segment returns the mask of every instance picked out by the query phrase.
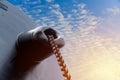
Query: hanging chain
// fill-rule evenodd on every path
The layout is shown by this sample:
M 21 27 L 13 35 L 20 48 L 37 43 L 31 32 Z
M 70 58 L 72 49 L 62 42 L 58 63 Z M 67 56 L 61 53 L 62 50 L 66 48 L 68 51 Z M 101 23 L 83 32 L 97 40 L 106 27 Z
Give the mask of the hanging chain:
M 63 57 L 62 57 L 59 49 L 57 44 L 55 43 L 54 38 L 52 35 L 49 35 L 48 38 L 50 44 L 52 48 L 53 52 L 55 55 L 61 70 L 62 74 L 64 78 L 64 80 L 71 80 L 71 75 L 69 73 L 65 63 L 64 64 L 64 60 Z

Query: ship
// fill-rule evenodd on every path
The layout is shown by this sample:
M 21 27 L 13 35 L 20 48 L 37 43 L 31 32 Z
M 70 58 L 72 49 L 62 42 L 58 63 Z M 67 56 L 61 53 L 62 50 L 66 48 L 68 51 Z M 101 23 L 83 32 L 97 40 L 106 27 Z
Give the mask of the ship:
M 16 45 L 18 41 L 20 35 L 25 32 L 34 32 L 35 30 L 46 29 L 53 29 L 49 27 L 47 27 L 43 28 L 39 27 L 40 26 L 21 10 L 7 1 L 5 0 L 0 0 L 0 80 L 63 80 L 63 77 L 59 68 L 58 64 L 56 60 L 56 57 L 53 55 L 48 56 L 43 59 L 39 60 L 38 59 L 38 64 L 31 69 L 24 77 L 24 79 L 11 79 L 15 76 L 9 77 L 11 76 L 7 76 L 10 74 L 10 70 L 9 70 L 11 66 L 11 58 L 15 56 L 16 50 Z M 26 63 L 25 62 L 25 60 L 23 60 L 22 63 Z M 14 56 L 10 56 L 14 54 Z M 40 47 L 39 50 L 41 50 Z M 18 66 L 22 66 L 22 64 L 21 65 Z M 27 60 L 27 57 L 26 58 Z

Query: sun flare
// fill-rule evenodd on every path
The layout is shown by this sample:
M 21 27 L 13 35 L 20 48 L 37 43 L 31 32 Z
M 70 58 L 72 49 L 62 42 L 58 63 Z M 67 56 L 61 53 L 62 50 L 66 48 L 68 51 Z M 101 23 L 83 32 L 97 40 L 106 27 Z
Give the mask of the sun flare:
M 119 64 L 114 64 L 114 63 L 117 63 L 115 61 L 107 62 L 108 61 L 100 62 L 100 63 L 94 66 L 92 66 L 91 70 L 89 75 L 91 79 L 90 80 L 119 80 L 120 79 L 120 68 L 119 69 L 120 65 Z M 104 63 L 105 62 L 105 63 Z
M 102 40 L 98 38 L 98 39 L 95 40 L 95 38 L 92 42 L 92 40 L 88 42 L 89 43 L 83 41 L 81 44 L 81 46 L 77 48 L 76 46 L 76 53 L 75 51 L 75 49 L 73 53 L 75 53 L 79 54 L 77 56 L 73 54 L 71 54 L 71 58 L 69 58 L 69 63 L 67 64 L 73 64 L 71 65 L 70 66 L 70 72 L 72 76 L 73 79 L 78 80 L 120 80 L 120 47 L 119 45 L 114 43 L 110 40 L 109 42 L 108 38 L 106 41 L 106 39 L 102 41 Z M 82 46 L 83 45 L 85 46 Z

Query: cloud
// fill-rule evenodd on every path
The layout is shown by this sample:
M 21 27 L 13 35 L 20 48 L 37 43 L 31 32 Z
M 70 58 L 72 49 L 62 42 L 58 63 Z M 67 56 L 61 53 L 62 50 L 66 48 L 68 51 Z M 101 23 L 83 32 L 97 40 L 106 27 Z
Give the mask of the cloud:
M 87 10 L 83 10 L 82 9 L 81 14 L 87 14 L 89 12 Z
M 120 66 L 119 64 L 120 62 L 115 58 L 120 59 L 120 58 L 116 56 L 120 56 L 119 53 L 119 51 L 120 47 L 116 41 L 117 40 L 115 36 L 118 33 L 112 34 L 112 32 L 115 32 L 119 26 L 119 16 L 116 21 L 116 18 L 113 13 L 113 17 L 109 16 L 112 14 L 110 13 L 107 15 L 110 17 L 98 17 L 92 14 L 91 13 L 89 10 L 87 10 L 83 4 L 79 4 L 80 5 L 76 5 L 76 9 L 70 10 L 73 12 L 69 14 L 68 13 L 68 17 L 65 17 L 64 15 L 59 8 L 60 8 L 61 7 L 56 7 L 59 9 L 52 10 L 53 13 L 52 14 L 56 16 L 57 22 L 55 22 L 55 24 L 58 23 L 58 24 L 55 28 L 63 32 L 63 34 L 66 40 L 66 46 L 64 47 L 63 54 L 64 52 L 63 56 L 65 57 L 65 61 L 67 61 L 67 63 L 70 69 L 71 75 L 72 73 L 72 78 L 77 80 L 81 79 L 82 80 L 95 80 L 107 79 L 113 80 L 115 79 L 114 75 L 115 76 L 119 79 L 120 79 L 120 77 L 117 77 L 116 74 L 120 74 L 118 71 L 118 73 L 116 72 L 112 75 L 108 74 L 107 72 L 112 72 L 109 70 L 113 69 L 114 70 L 118 70 L 120 69 L 115 67 L 116 66 Z M 110 66 L 114 66 L 107 70 L 106 75 L 106 77 L 103 75 L 94 71 L 95 67 L 100 69 L 104 68 L 102 67 L 98 67 L 97 65 L 105 66 L 105 67 Z M 106 65 L 102 64 L 102 62 L 105 62 Z M 112 63 L 115 63 L 116 61 L 117 63 L 113 65 Z M 105 31 L 103 33 L 99 31 Z M 110 33 L 106 33 L 107 30 Z M 82 12 L 87 11 L 84 13 Z M 108 36 L 111 35 L 113 36 Z M 103 73 L 105 72 L 100 72 Z M 98 75 L 95 74 L 97 73 Z M 112 77 L 107 77 L 110 76 Z M 82 7 L 80 6 L 82 5 Z M 115 23 L 116 22 L 118 23 Z M 107 64 L 108 63 L 110 64 Z M 77 75 L 78 74 L 80 75 Z
M 31 5 L 37 4 L 41 3 L 41 0 L 32 1 L 30 0 L 25 0 L 22 5 L 26 4 L 27 6 L 28 4 Z
M 52 8 L 56 9 L 60 9 L 60 5 L 59 4 L 55 4 L 51 6 L 53 7 Z
M 107 8 L 108 13 L 110 13 L 114 15 L 119 15 L 120 13 L 120 8 L 116 7 L 112 7 L 114 8 Z
M 64 12 L 67 14 L 64 14 L 60 5 L 58 4 L 54 4 L 47 6 L 46 5 L 41 8 L 40 12 L 44 12 L 44 8 L 48 7 L 50 9 L 46 11 L 48 12 L 43 13 L 40 14 L 38 10 L 32 9 L 30 12 L 26 10 L 33 18 L 36 18 L 35 21 L 41 26 L 49 26 L 54 28 L 58 30 L 63 34 L 66 41 L 66 45 L 65 46 L 62 50 L 63 55 L 70 71 L 73 79 L 77 80 L 81 79 L 82 80 L 115 80 L 117 76 L 117 80 L 120 80 L 120 77 L 115 75 L 120 75 L 120 68 L 119 70 L 120 64 L 119 66 L 120 60 L 120 45 L 119 47 L 120 41 L 119 43 L 120 37 L 119 38 L 120 31 L 119 33 L 120 27 L 119 29 L 120 21 L 119 23 L 120 19 L 119 13 L 120 15 L 120 9 L 116 7 L 111 8 L 107 8 L 106 11 L 108 13 L 106 17 L 99 17 L 90 13 L 92 12 L 86 8 L 87 5 L 83 3 L 80 4 L 74 4 L 73 9 Z M 99 73 L 103 73 L 105 72 L 100 72 L 103 71 L 105 71 L 102 66 L 107 67 L 106 71 L 107 77 Z M 32 15 L 34 14 L 40 15 L 37 18 L 34 16 Z M 112 72 L 113 75 L 109 74 L 107 73 L 110 73 Z M 115 72 L 110 71 L 110 70 L 111 69 Z M 101 71 L 98 70 L 98 69 L 102 70 Z M 41 7 L 41 5 L 38 6 Z M 101 63 L 103 62 L 104 64 Z M 116 71 L 118 70 L 119 72 Z
M 54 0 L 45 0 L 48 2 L 52 2 Z
M 79 4 L 75 5 L 77 4 L 73 5 L 79 8 L 82 9 L 84 9 L 86 6 L 86 4 L 82 3 Z

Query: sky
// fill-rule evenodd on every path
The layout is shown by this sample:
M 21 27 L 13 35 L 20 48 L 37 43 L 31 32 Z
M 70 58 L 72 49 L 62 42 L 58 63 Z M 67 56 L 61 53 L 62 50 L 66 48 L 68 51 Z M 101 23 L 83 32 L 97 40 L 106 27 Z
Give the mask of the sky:
M 120 0 L 92 0 L 7 0 L 23 11 L 31 18 L 40 26 L 47 26 L 52 27 L 60 31 L 63 36 L 64 36 L 66 43 L 65 47 L 62 50 L 63 55 L 67 64 L 73 79 L 74 80 L 120 80 L 120 44 L 119 46 L 120 42 L 119 43 L 120 38 L 119 33 L 120 35 L 120 26 L 119 28 L 120 22 Z

